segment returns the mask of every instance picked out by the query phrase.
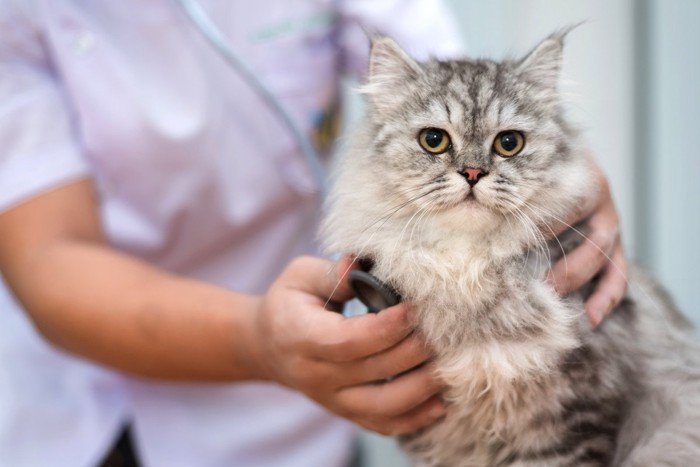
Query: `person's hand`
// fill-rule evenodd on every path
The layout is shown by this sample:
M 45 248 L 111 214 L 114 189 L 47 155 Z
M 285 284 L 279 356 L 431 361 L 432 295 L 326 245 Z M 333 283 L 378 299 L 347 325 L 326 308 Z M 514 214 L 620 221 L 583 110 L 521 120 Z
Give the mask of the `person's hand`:
M 591 160 L 594 175 L 600 188 L 582 209 L 572 214 L 565 225 L 560 226 L 560 230 L 564 230 L 568 227 L 586 219 L 590 230 L 586 239 L 575 249 L 553 265 L 547 278 L 559 294 L 564 295 L 577 290 L 592 280 L 595 276 L 599 276 L 594 290 L 585 303 L 586 312 L 593 325 L 597 326 L 621 301 L 625 293 L 627 285 L 627 265 L 624 255 L 619 230 L 619 218 L 611 196 L 608 181 L 598 166 Z
M 344 279 L 350 266 L 350 259 L 342 260 L 331 274 L 332 263 L 318 258 L 305 257 L 293 261 L 270 288 L 263 301 L 255 319 L 256 347 L 254 360 L 258 366 L 259 376 L 302 392 L 331 411 L 368 429 L 386 435 L 397 435 L 413 432 L 436 421 L 444 413 L 444 407 L 437 395 L 443 386 L 434 375 L 424 341 L 411 329 L 407 304 L 400 304 L 377 313 L 348 318 L 324 308 L 327 301 L 330 308 L 336 309 L 353 296 Z

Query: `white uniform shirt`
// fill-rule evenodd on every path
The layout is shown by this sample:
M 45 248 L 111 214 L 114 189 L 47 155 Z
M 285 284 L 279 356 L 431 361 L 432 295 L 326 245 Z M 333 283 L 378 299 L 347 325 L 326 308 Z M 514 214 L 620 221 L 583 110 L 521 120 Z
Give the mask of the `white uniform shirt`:
M 248 293 L 262 293 L 294 255 L 317 252 L 313 240 L 318 211 L 313 179 L 289 132 L 234 71 L 228 68 L 183 15 L 174 0 L 0 0 L 0 213 L 31 197 L 76 179 L 92 177 L 99 189 L 104 226 L 114 246 L 170 271 Z M 271 466 L 328 467 L 344 465 L 351 449 L 352 427 L 302 396 L 272 384 L 171 384 L 127 377 L 63 352 L 44 341 L 0 281 L 0 467 L 93 466 L 99 462 L 124 424 L 131 423 L 145 467 Z M 392 36 L 418 56 L 457 54 L 460 46 L 446 11 L 434 0 L 258 0 L 254 2 L 202 0 L 203 6 L 242 56 L 309 134 L 337 107 L 339 72 L 350 69 L 359 74 L 366 67 L 367 39 L 354 22 Z

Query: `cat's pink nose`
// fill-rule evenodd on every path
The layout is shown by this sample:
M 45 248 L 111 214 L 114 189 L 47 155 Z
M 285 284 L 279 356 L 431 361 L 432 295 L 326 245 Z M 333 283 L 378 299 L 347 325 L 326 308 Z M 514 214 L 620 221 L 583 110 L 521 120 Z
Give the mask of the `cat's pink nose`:
M 483 177 L 489 174 L 480 168 L 467 168 L 460 174 L 465 177 L 470 186 L 475 186 L 478 181 Z

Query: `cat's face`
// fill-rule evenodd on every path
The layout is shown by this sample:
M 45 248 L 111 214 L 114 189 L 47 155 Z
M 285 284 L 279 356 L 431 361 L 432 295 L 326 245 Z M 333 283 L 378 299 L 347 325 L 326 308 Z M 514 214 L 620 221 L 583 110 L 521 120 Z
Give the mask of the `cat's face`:
M 574 165 L 570 164 L 575 152 L 576 134 L 563 122 L 557 89 L 562 49 L 561 38 L 548 38 L 520 62 L 459 61 L 415 63 L 389 39 L 378 39 L 373 45 L 369 82 L 365 89 L 370 105 L 367 139 L 371 142 L 368 157 L 373 171 L 382 177 L 382 196 L 407 205 L 402 208 L 405 214 L 433 216 L 480 228 L 524 218 L 537 221 L 549 213 L 559 212 L 556 201 L 567 195 L 567 186 Z

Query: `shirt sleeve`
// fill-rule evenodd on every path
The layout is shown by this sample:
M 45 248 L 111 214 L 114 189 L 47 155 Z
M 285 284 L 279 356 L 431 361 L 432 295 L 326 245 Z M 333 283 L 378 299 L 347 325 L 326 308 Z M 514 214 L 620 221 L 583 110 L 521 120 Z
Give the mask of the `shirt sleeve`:
M 0 213 L 28 198 L 88 175 L 88 166 L 76 141 L 71 113 L 59 81 L 53 68 L 43 40 L 41 30 L 35 22 L 42 15 L 32 0 L 0 0 Z
M 458 30 L 453 12 L 441 0 L 340 0 L 341 38 L 343 50 L 343 70 L 363 79 L 366 72 L 369 53 L 369 45 L 368 34 L 381 34 L 393 38 L 410 55 L 419 60 L 425 60 L 431 57 L 440 58 L 458 57 L 464 55 L 464 46 Z

